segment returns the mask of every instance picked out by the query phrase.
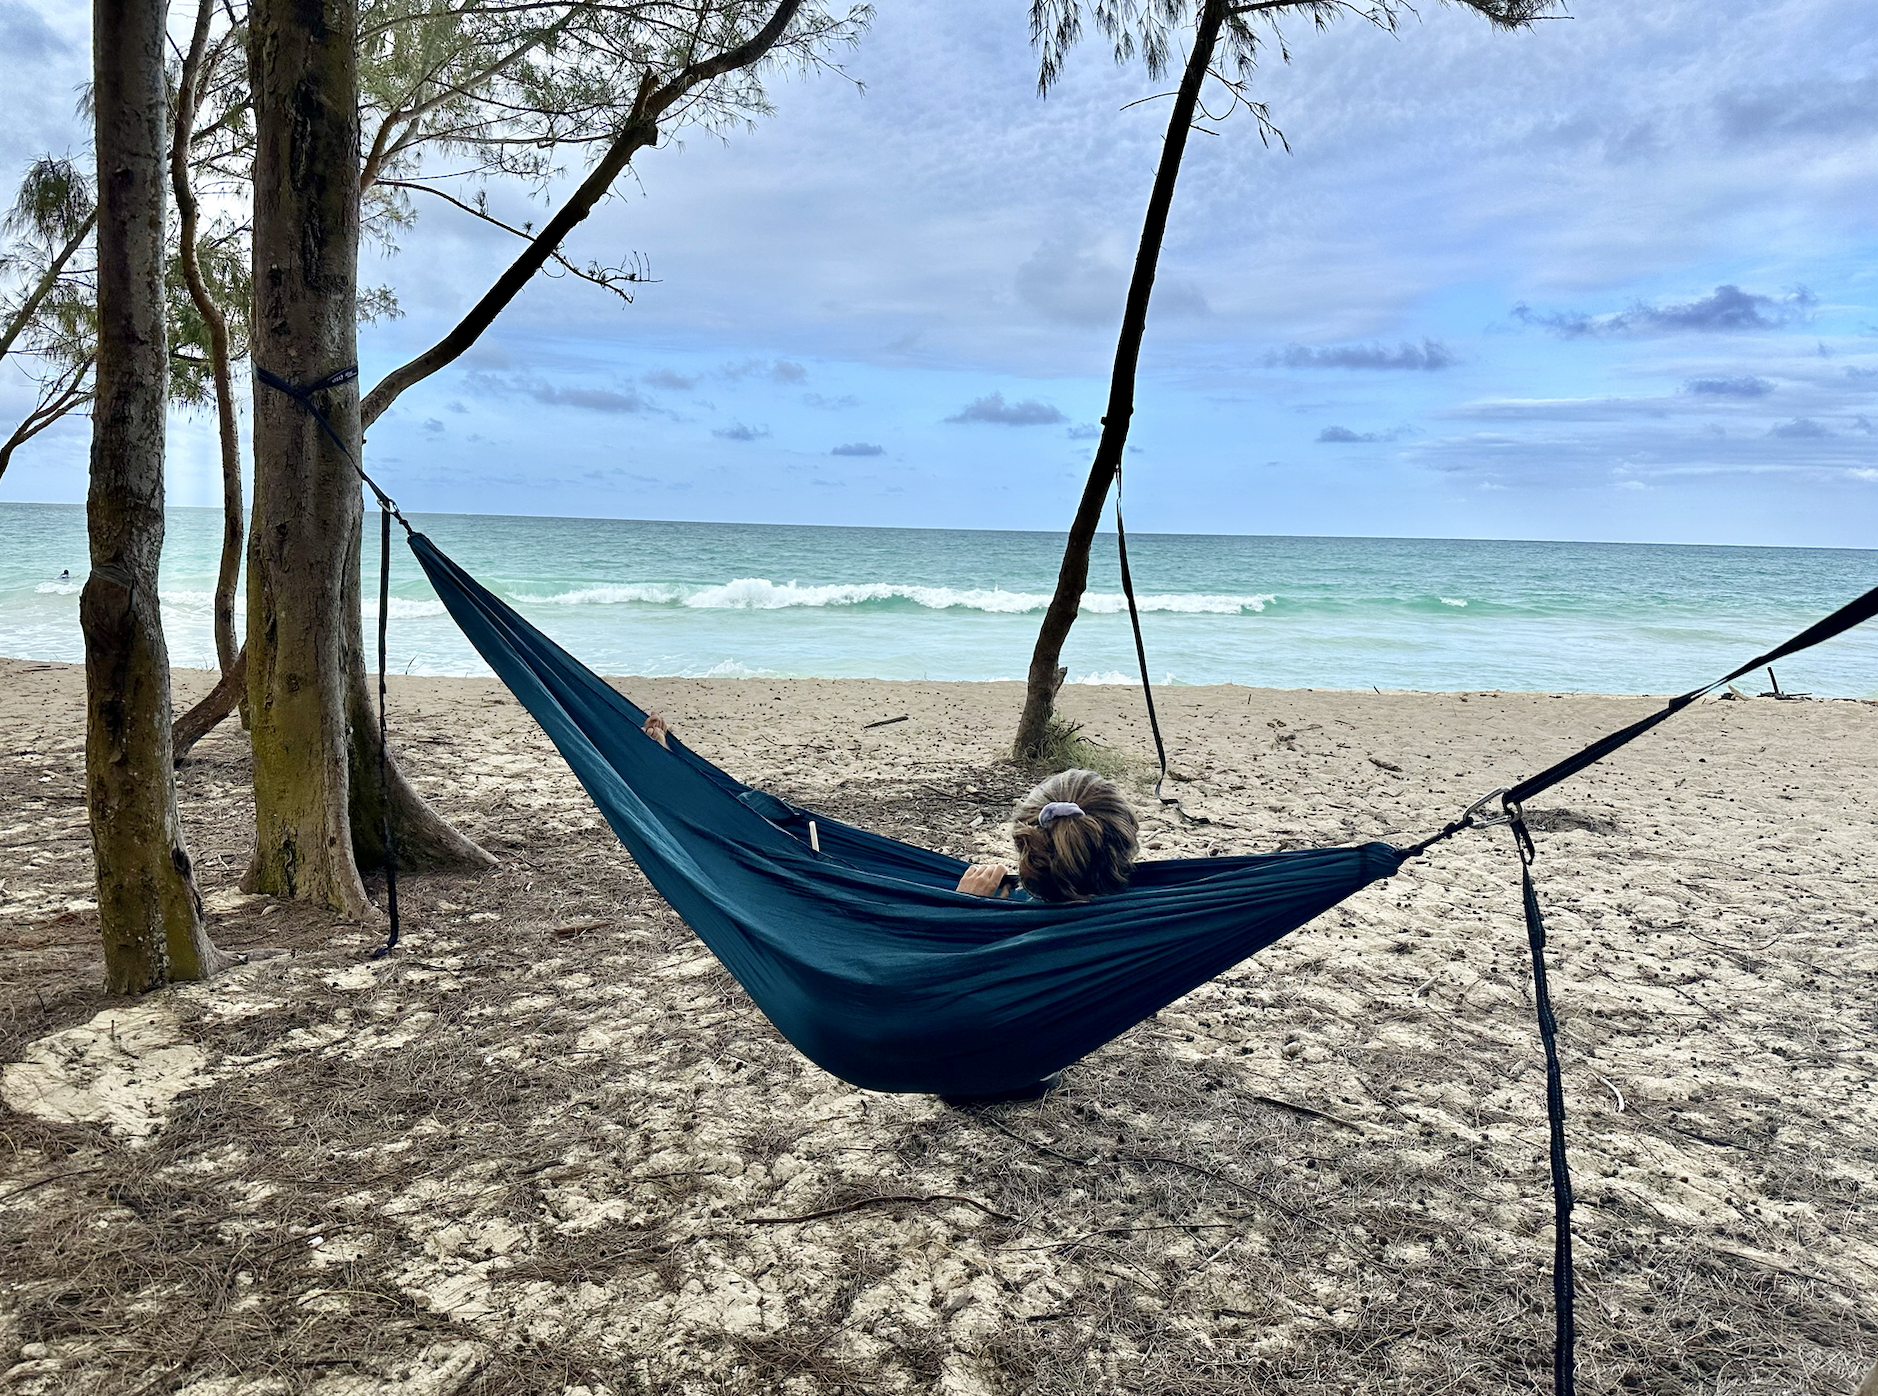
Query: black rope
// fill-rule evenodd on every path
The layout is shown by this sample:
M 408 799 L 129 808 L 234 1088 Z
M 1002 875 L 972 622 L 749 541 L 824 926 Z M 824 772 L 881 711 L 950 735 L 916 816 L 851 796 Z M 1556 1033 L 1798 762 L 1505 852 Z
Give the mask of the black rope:
M 1128 558 L 1122 510 L 1122 471 L 1118 464 L 1115 475 L 1115 496 L 1114 507 L 1121 586 L 1127 603 L 1146 707 L 1159 761 L 1160 773 L 1153 790 L 1163 804 L 1178 805 L 1178 801 L 1162 795 L 1162 786 L 1167 776 L 1167 756 L 1153 697 L 1145 652 L 1145 647 Z
M 381 508 L 381 560 L 377 633 L 379 746 L 378 753 L 378 773 L 381 802 L 381 824 L 389 931 L 387 941 L 372 955 L 374 959 L 385 957 L 398 945 L 400 938 L 397 886 L 398 851 L 391 812 L 389 772 L 386 687 L 389 580 L 391 553 L 391 509 Z
M 377 758 L 389 937 L 370 956 L 373 960 L 386 956 L 400 943 L 401 931 L 396 882 L 397 852 L 392 822 L 389 773 L 386 681 L 391 519 L 395 517 L 409 536 L 413 528 L 389 495 L 364 471 L 362 464 L 314 398 L 318 394 L 355 381 L 359 375 L 356 365 L 341 368 L 308 385 L 296 385 L 255 363 L 254 368 L 259 381 L 293 399 L 311 416 L 374 495 L 381 509 L 381 558 L 377 628 L 379 749 Z
M 1575 1382 L 1574 1274 L 1571 1229 L 1573 1198 L 1566 1148 L 1565 1110 L 1557 1042 L 1557 1023 L 1551 999 L 1544 956 L 1546 932 L 1531 872 L 1537 853 L 1518 804 L 1506 806 L 1521 866 L 1522 901 L 1530 948 L 1537 1019 L 1545 1058 L 1550 1171 L 1554 1203 L 1554 1242 L 1553 1287 L 1555 1317 L 1554 1396 L 1574 1396 Z

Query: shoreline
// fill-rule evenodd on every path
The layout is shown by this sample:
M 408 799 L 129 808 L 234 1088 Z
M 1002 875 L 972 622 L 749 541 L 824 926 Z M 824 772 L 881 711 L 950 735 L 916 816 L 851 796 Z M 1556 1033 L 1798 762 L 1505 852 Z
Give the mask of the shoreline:
M 1491 688 L 1439 689 L 1371 687 L 1281 687 L 1234 682 L 1194 683 L 1175 680 L 1153 682 L 1154 691 L 1185 694 L 1228 693 L 1283 695 L 1373 696 L 1440 699 L 1444 698 L 1541 697 L 1556 699 L 1631 701 L 1661 705 L 1680 695 L 1675 692 L 1627 692 L 1606 690 Z M 1025 680 L 1017 678 L 951 679 L 763 674 L 688 675 L 649 675 L 604 672 L 600 676 L 630 696 L 634 688 L 658 685 L 728 685 L 787 684 L 880 685 L 890 689 L 919 687 L 1016 690 L 1021 695 Z M 1878 705 L 1878 696 L 1818 695 L 1808 692 L 1780 693 L 1740 688 L 1754 681 L 1745 677 L 1734 685 L 1737 700 L 1773 698 L 1814 703 Z M 195 701 L 220 677 L 217 670 L 190 665 L 175 665 L 170 668 L 173 690 Z M 388 678 L 389 691 L 407 683 L 475 683 L 504 688 L 494 674 L 391 673 Z M 0 682 L 11 672 L 84 669 L 81 663 L 0 654 Z M 1072 694 L 1086 690 L 1122 690 L 1140 693 L 1140 680 L 1068 680 L 1060 692 Z M 1703 701 L 1728 701 L 1716 693 Z

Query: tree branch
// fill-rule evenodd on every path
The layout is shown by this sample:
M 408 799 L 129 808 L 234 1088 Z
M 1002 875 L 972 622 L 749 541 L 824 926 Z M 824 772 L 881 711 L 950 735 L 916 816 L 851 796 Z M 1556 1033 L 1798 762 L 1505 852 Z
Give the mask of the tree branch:
M 594 268 L 582 269 L 558 249 L 551 253 L 551 259 L 564 268 L 567 273 L 612 292 L 628 304 L 632 303 L 632 295 L 621 288 L 620 282 L 642 284 L 650 280 L 636 267 L 630 271 L 621 270 L 616 272 Z M 489 213 L 484 209 L 460 199 L 444 190 L 413 181 L 385 179 L 379 181 L 380 186 L 425 192 L 444 201 L 476 218 L 524 240 L 531 240 L 535 235 L 526 229 L 513 226 Z
M 509 303 L 556 252 L 569 233 L 587 216 L 640 149 L 657 143 L 659 118 L 688 91 L 723 74 L 759 61 L 779 41 L 801 7 L 802 0 L 780 0 L 768 21 L 749 39 L 708 59 L 688 64 L 663 85 L 655 87 L 656 74 L 646 72 L 630 115 L 602 158 L 546 226 L 454 329 L 436 344 L 386 376 L 367 393 L 361 404 L 362 425 L 369 428 L 407 388 L 445 367 L 469 349 Z
M 0 478 L 4 475 L 14 451 L 67 415 L 90 402 L 93 392 L 84 383 L 95 361 L 89 354 L 52 380 L 51 384 L 43 388 L 38 402 L 0 447 Z
M 20 335 L 32 321 L 40 306 L 56 287 L 67 264 L 89 237 L 95 225 L 97 215 L 94 209 L 55 257 L 31 292 L 0 335 L 0 359 L 9 353 Z

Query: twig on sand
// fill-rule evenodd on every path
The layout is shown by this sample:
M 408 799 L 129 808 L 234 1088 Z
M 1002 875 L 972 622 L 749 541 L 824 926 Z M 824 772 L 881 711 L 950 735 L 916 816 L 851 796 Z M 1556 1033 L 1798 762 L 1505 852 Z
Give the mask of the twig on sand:
M 105 1171 L 99 1167 L 55 1174 L 0 1195 L 0 1202 L 6 1202 L 44 1186 L 67 1179 L 81 1177 Z
M 846 1204 L 796 1216 L 763 1216 L 744 1218 L 745 1224 L 760 1225 L 810 1222 L 842 1214 L 870 1206 L 903 1204 L 926 1205 L 935 1202 L 947 1202 L 970 1206 L 991 1217 L 1008 1222 L 1015 1219 L 972 1198 L 953 1194 L 936 1193 L 932 1194 L 901 1194 L 867 1197 Z
M 910 721 L 910 714 L 871 722 L 864 724 L 862 730 L 870 729 Z
M 1363 1129 L 1360 1125 L 1323 1111 L 1279 1098 L 1254 1093 L 1250 1098 L 1262 1104 L 1304 1117 L 1323 1120 L 1360 1133 Z
M 1011 1138 L 1045 1154 L 1080 1167 L 1089 1167 L 1101 1163 L 1102 1159 L 1082 1159 L 1069 1155 L 1022 1135 L 1006 1126 L 994 1116 L 983 1111 L 967 1109 L 964 1113 L 991 1126 Z

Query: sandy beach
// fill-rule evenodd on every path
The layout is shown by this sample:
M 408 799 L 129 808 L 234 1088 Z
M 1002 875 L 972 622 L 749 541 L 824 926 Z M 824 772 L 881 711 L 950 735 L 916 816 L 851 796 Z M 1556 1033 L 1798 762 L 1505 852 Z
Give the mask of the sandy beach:
M 0 1062 L 0 1358 L 9 1392 L 915 1392 L 1525 1392 L 1549 1380 L 1551 1235 L 1542 1074 L 1513 851 L 1504 829 L 1459 836 L 1074 1066 L 1044 1102 L 973 1109 L 855 1090 L 795 1055 L 642 879 L 532 721 L 493 680 L 393 679 L 393 743 L 435 805 L 502 860 L 491 875 L 407 877 L 405 948 L 369 962 L 379 931 L 237 890 L 251 833 L 242 732 L 225 723 L 180 773 L 181 808 L 217 943 L 250 959 L 215 981 L 133 1001 L 102 998 L 83 793 L 82 670 L 0 659 Z M 1677 1393 L 1849 1393 L 1878 1352 L 1878 703 L 1750 698 L 1704 703 L 1542 799 L 1533 813 L 1571 1120 L 1584 1389 Z M 1126 765 L 1150 858 L 1421 837 L 1476 798 L 1651 710 L 1647 698 L 1176 688 L 1159 694 L 1184 821 L 1155 807 L 1139 691 L 1071 687 L 1063 710 Z M 962 856 L 999 855 L 1009 806 L 1029 780 L 1004 758 L 1020 689 L 996 684 L 667 679 L 620 682 L 712 761 L 800 803 Z

